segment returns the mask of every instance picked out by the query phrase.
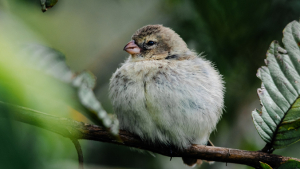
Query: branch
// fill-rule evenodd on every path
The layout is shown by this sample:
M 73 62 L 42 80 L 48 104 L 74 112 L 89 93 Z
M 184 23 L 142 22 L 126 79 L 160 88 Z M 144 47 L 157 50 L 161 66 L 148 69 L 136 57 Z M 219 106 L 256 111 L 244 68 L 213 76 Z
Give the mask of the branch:
M 15 120 L 36 126 L 56 133 L 68 138 L 75 139 L 81 139 L 98 141 L 133 147 L 150 151 L 170 157 L 188 157 L 212 161 L 241 164 L 247 165 L 256 168 L 261 168 L 259 162 L 260 161 L 268 164 L 274 168 L 287 161 L 290 159 L 300 161 L 300 159 L 291 158 L 259 151 L 248 151 L 236 149 L 198 145 L 193 145 L 189 148 L 181 151 L 179 150 L 170 152 L 170 148 L 162 145 L 152 145 L 142 140 L 138 137 L 124 130 L 120 130 L 119 135 L 119 139 L 112 135 L 104 128 L 99 126 L 76 121 L 67 118 L 57 117 L 26 108 L 17 106 L 14 106 L 0 102 L 0 107 L 7 106 L 9 107 L 1 110 L 7 110 L 10 112 L 1 112 L 0 117 L 10 117 Z
M 83 164 L 83 155 L 81 147 L 79 141 L 76 139 L 71 139 L 71 140 L 73 143 L 77 151 L 78 157 L 79 165 L 78 169 L 84 169 Z

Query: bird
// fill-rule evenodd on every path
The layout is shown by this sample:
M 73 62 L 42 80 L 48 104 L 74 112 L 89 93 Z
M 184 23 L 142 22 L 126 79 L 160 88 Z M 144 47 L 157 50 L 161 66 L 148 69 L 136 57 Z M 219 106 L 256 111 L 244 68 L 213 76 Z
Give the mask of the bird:
M 113 74 L 110 80 L 109 89 L 109 95 L 116 115 L 119 121 L 120 128 L 138 136 L 144 141 L 150 144 L 161 145 L 171 147 L 179 150 L 183 150 L 194 144 L 207 145 L 210 135 L 216 128 L 216 126 L 222 115 L 224 107 L 224 82 L 222 76 L 211 62 L 206 59 L 192 50 L 190 50 L 184 40 L 174 31 L 170 28 L 159 25 L 146 25 L 135 32 L 132 36 L 131 40 L 123 49 L 130 55 Z M 197 159 L 183 157 L 183 162 L 189 166 L 193 166 L 197 163 Z

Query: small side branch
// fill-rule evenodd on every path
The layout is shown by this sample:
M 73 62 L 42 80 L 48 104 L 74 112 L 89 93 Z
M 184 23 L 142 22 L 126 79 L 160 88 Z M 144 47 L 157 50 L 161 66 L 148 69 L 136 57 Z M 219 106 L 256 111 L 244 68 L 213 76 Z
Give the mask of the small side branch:
M 268 153 L 273 153 L 274 149 L 275 150 L 272 146 L 271 144 L 267 143 L 263 149 L 260 151 Z
M 112 135 L 105 128 L 95 125 L 88 124 L 65 118 L 57 117 L 47 114 L 35 111 L 27 108 L 5 104 L 0 102 L 0 106 L 9 106 L 9 109 L 1 109 L 4 110 L 9 110 L 9 112 L 1 112 L 0 116 L 5 118 L 10 117 L 15 120 L 36 126 L 56 133 L 68 138 L 76 139 L 74 143 L 79 155 L 79 159 L 81 159 L 82 153 L 77 140 L 79 139 L 92 140 L 111 143 L 131 147 L 133 147 L 150 151 L 170 157 L 187 157 L 201 159 L 209 161 L 214 161 L 247 165 L 256 168 L 261 168 L 259 162 L 260 161 L 269 164 L 271 167 L 276 168 L 290 159 L 300 161 L 299 159 L 272 154 L 259 151 L 249 151 L 219 147 L 206 146 L 202 145 L 193 145 L 189 148 L 181 151 L 179 150 L 170 152 L 168 146 L 150 144 L 143 141 L 138 137 L 124 130 L 120 130 L 119 135 L 119 139 Z
M 83 164 L 83 155 L 80 143 L 79 142 L 77 139 L 71 139 L 71 140 L 73 143 L 76 149 L 78 156 L 79 165 L 78 169 L 84 169 Z

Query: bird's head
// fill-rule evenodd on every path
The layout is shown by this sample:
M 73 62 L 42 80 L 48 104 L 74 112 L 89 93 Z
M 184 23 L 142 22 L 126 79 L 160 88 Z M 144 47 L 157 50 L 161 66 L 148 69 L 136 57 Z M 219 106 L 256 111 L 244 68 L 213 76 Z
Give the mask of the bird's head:
M 152 60 L 173 59 L 178 59 L 176 60 L 186 59 L 188 55 L 192 53 L 188 48 L 186 44 L 180 36 L 171 29 L 160 25 L 148 25 L 143 27 L 138 30 L 133 34 L 132 39 L 123 49 L 131 55 L 133 59 L 137 61 L 142 60 Z

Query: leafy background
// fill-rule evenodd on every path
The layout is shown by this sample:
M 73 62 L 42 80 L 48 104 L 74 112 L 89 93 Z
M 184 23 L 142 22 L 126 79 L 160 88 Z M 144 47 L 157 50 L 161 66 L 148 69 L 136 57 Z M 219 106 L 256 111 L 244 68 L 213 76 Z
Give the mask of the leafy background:
M 208 1 L 200 0 L 149 0 L 91 0 L 87 1 L 75 0 L 61 0 L 52 8 L 45 13 L 41 12 L 39 0 L 0 0 L 0 80 L 0 96 L 1 100 L 17 103 L 45 112 L 84 121 L 88 120 L 68 105 L 74 105 L 72 97 L 63 97 L 69 94 L 69 89 L 63 84 L 54 82 L 50 77 L 46 79 L 42 73 L 23 68 L 23 62 L 11 56 L 23 54 L 18 46 L 30 43 L 37 43 L 52 47 L 65 54 L 67 63 L 71 69 L 78 71 L 89 70 L 97 77 L 97 83 L 94 90 L 98 98 L 107 112 L 114 112 L 108 99 L 108 86 L 109 78 L 116 69 L 128 56 L 122 49 L 130 39 L 132 33 L 142 26 L 149 24 L 162 24 L 173 28 L 188 43 L 189 47 L 199 52 L 205 52 L 206 58 L 214 62 L 226 81 L 226 91 L 225 100 L 226 110 L 215 132 L 211 136 L 211 140 L 218 146 L 250 150 L 260 150 L 265 144 L 256 131 L 252 122 L 251 111 L 260 107 L 256 91 L 260 86 L 260 82 L 256 75 L 257 69 L 264 64 L 265 55 L 270 44 L 274 40 L 281 40 L 283 28 L 290 22 L 294 20 L 299 20 L 300 12 L 300 2 L 296 0 L 242 0 L 214 0 Z M 68 139 L 32 126 L 7 120 L 0 119 L 0 168 L 14 169 L 19 168 L 77 168 L 77 157 L 75 149 Z M 148 154 L 140 154 L 125 147 L 90 141 L 81 141 L 83 148 L 86 168 L 159 168 L 163 169 L 172 168 L 189 168 L 183 165 L 180 158 L 174 158 L 170 163 L 169 158 L 159 155 L 155 158 Z M 299 158 L 298 143 L 283 149 L 277 150 L 273 153 Z M 213 165 L 204 164 L 201 168 L 221 169 L 226 168 L 248 168 L 244 166 L 231 164 L 217 163 Z M 64 100 L 63 105 L 60 100 Z

